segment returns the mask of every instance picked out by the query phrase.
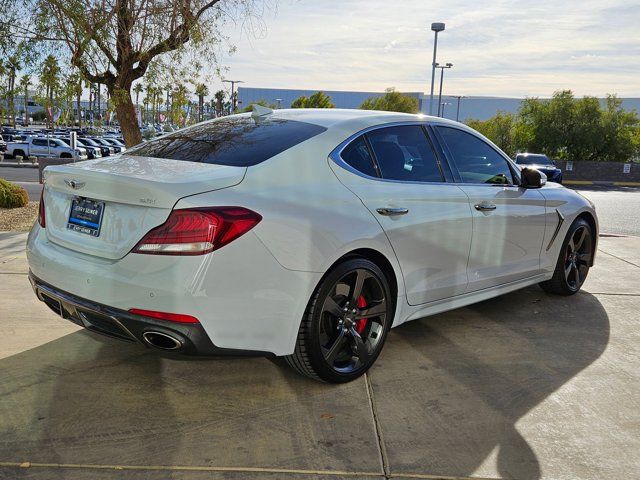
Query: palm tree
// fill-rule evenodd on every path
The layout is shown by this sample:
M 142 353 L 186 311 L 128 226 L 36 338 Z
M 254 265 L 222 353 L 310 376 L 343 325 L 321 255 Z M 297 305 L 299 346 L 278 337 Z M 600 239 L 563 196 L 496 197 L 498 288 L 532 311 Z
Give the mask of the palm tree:
M 73 97 L 75 97 L 76 103 L 76 111 L 77 117 L 78 127 L 81 128 L 82 121 L 81 116 L 81 95 L 83 90 L 82 85 L 82 78 L 80 74 L 74 74 L 67 77 L 67 82 L 66 88 L 68 95 L 68 100 L 71 104 L 71 115 L 73 118 Z
M 162 102 L 163 94 L 163 90 L 159 87 L 154 87 L 154 108 L 155 106 L 154 115 L 154 123 L 159 123 L 160 119 L 160 107 Z
M 195 88 L 195 93 L 198 97 L 198 121 L 203 121 L 204 96 L 205 98 L 209 93 L 208 87 L 203 83 L 198 83 Z
M 4 102 L 0 102 L 0 123 L 1 125 L 4 121 Z M 4 65 L 2 60 L 0 60 L 0 79 L 6 75 L 6 68 Z M 0 98 L 4 98 L 6 93 L 5 87 L 1 85 L 0 86 Z
M 21 77 L 20 82 L 20 87 L 22 91 L 24 96 L 24 100 L 25 124 L 28 124 L 28 89 L 31 83 L 30 75 L 26 74 Z
M 42 66 L 40 74 L 40 83 L 45 89 L 45 94 L 47 101 L 46 108 L 53 108 L 54 102 L 54 94 L 59 89 L 60 79 L 59 77 L 61 72 L 57 59 L 52 55 L 48 55 L 45 59 Z M 53 128 L 53 118 L 51 113 L 51 128 Z
M 171 104 L 170 111 L 166 113 L 172 121 L 170 122 L 184 126 L 186 122 L 186 118 L 184 109 L 189 105 L 188 97 L 189 93 L 185 85 L 181 84 L 178 84 L 171 93 Z
M 223 106 L 224 100 L 226 96 L 226 92 L 224 90 L 220 90 L 215 93 L 214 97 L 216 101 L 216 114 L 218 115 L 222 115 Z
M 8 72 L 9 81 L 8 84 L 8 90 L 9 98 L 8 107 L 9 113 L 12 118 L 12 124 L 14 128 L 16 127 L 15 116 L 15 106 L 14 102 L 15 94 L 15 85 L 16 71 L 20 70 L 20 66 L 18 58 L 16 55 L 13 55 L 8 59 L 6 68 Z

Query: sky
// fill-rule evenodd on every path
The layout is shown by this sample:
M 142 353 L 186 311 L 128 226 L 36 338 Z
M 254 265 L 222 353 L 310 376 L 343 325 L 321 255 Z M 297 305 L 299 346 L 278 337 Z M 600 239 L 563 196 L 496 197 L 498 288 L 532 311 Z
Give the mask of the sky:
M 223 29 L 237 49 L 234 55 L 221 57 L 222 64 L 228 67 L 227 78 L 245 80 L 246 86 L 334 90 L 380 91 L 391 86 L 402 91 L 429 91 L 433 42 L 432 22 L 446 22 L 446 30 L 438 35 L 438 63 L 454 63 L 454 68 L 445 72 L 444 94 L 514 97 L 538 96 L 547 97 L 557 90 L 570 88 L 577 95 L 603 96 L 613 92 L 622 97 L 640 97 L 640 0 L 495 1 L 471 0 L 322 0 L 279 0 L 276 8 L 268 8 L 258 21 L 229 22 Z

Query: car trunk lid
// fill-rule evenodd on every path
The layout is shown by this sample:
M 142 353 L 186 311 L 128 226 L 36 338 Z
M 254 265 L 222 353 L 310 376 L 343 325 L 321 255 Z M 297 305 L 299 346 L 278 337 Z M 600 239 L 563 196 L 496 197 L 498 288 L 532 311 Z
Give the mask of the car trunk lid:
M 119 259 L 126 255 L 148 231 L 164 222 L 179 199 L 192 195 L 234 186 L 241 182 L 246 172 L 246 167 L 233 167 L 145 157 L 123 156 L 49 167 L 44 171 L 45 185 L 46 230 L 48 239 L 54 243 L 73 250 L 111 260 Z M 83 198 L 103 202 L 104 206 L 98 237 L 67 228 L 72 201 Z

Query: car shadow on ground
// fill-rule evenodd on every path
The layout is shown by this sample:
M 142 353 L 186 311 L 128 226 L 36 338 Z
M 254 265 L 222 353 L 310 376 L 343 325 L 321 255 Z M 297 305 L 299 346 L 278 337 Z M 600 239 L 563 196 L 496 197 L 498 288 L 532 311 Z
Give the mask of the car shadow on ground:
M 535 431 L 535 442 L 557 442 L 563 422 L 570 422 L 579 409 L 580 399 L 575 397 L 575 404 L 554 404 L 538 407 L 548 396 L 565 385 L 600 356 L 608 345 L 610 328 L 607 313 L 596 297 L 584 291 L 572 297 L 559 297 L 545 294 L 536 286 L 467 307 L 402 325 L 392 331 L 382 356 L 370 374 L 392 472 L 396 473 L 426 471 L 433 475 L 466 476 L 476 475 L 492 477 L 498 473 L 502 478 L 536 479 L 541 478 L 541 465 L 533 449 L 515 425 L 527 414 L 527 432 Z M 563 462 L 561 450 L 569 447 L 559 443 L 554 462 Z
M 84 331 L 78 331 L 37 348 L 0 360 L 0 461 L 65 464 L 161 466 L 165 465 L 237 467 L 289 468 L 354 471 L 375 471 L 379 464 L 374 430 L 363 381 L 340 386 L 327 385 L 301 377 L 265 358 L 177 359 L 160 355 L 156 351 Z M 47 472 L 47 479 L 75 478 L 73 471 L 52 469 Z M 342 419 L 360 426 L 355 432 L 342 423 Z
M 379 472 L 378 447 L 363 380 L 336 387 L 299 377 L 277 363 L 264 358 L 181 360 L 163 357 L 151 350 L 81 331 L 0 361 L 0 460 L 74 464 L 239 466 Z M 609 341 L 609 320 L 598 299 L 585 292 L 571 298 L 550 297 L 536 289 L 527 289 L 479 304 L 406 324 L 392 331 L 382 355 L 370 375 L 379 420 L 392 474 L 419 473 L 466 476 L 473 475 L 496 448 L 499 474 L 507 478 L 539 479 L 541 467 L 532 448 L 516 428 L 516 422 L 600 356 Z M 69 478 L 69 471 L 51 470 L 47 478 Z M 547 424 L 541 421 L 540 436 L 544 437 Z

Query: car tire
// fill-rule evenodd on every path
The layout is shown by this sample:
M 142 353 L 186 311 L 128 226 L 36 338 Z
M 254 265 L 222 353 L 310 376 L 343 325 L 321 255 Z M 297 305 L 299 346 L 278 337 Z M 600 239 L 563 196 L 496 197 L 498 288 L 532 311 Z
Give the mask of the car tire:
M 571 225 L 560 250 L 553 277 L 549 280 L 538 284 L 545 292 L 565 296 L 573 295 L 579 291 L 588 274 L 594 253 L 593 248 L 595 244 L 592 229 L 588 222 L 582 218 L 578 218 Z
M 24 159 L 26 156 L 23 150 L 14 150 L 13 154 L 13 158 L 20 156 Z
M 350 258 L 339 264 L 326 274 L 316 289 L 309 302 L 300 326 L 294 353 L 285 357 L 286 363 L 299 373 L 311 378 L 331 383 L 346 383 L 359 377 L 371 367 L 380 353 L 393 320 L 395 306 L 388 280 L 383 272 L 375 263 L 363 258 Z

